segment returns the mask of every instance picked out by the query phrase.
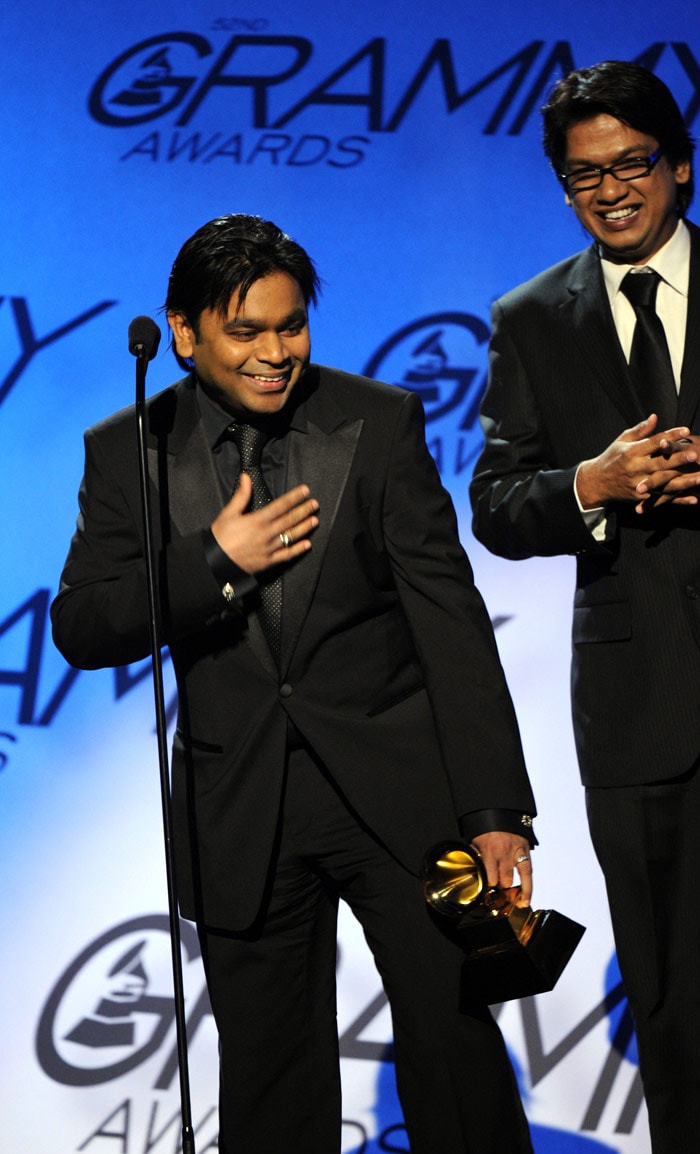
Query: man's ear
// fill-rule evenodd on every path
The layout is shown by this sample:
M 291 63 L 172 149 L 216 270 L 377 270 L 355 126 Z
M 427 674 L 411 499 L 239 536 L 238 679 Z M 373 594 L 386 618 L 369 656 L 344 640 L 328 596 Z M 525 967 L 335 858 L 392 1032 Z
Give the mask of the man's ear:
M 565 193 L 565 203 L 567 207 L 572 207 L 572 202 L 570 197 L 568 193 L 566 191 Z
M 193 357 L 196 340 L 194 332 L 184 314 L 176 312 L 168 312 L 167 320 L 173 336 L 173 341 L 177 354 L 184 359 L 189 359 Z

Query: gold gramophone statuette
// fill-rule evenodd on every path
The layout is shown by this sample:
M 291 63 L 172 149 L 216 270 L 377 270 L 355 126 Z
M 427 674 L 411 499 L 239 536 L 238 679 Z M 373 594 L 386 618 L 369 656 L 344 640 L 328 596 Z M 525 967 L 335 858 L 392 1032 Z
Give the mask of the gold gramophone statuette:
M 553 988 L 585 931 L 584 927 L 554 910 L 533 910 L 528 906 L 517 906 L 521 886 L 504 889 L 489 887 L 483 864 L 477 852 L 465 843 L 450 842 L 437 845 L 426 855 L 422 875 L 424 894 L 439 927 L 460 946 L 465 955 L 462 978 L 462 999 L 493 1004 L 546 991 Z

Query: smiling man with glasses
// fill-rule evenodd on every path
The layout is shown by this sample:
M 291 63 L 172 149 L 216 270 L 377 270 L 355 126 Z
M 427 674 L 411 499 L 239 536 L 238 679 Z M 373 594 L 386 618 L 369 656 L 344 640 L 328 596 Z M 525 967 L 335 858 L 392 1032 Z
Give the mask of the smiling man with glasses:
M 677 1154 L 692 1147 L 700 1130 L 700 997 L 698 993 L 700 923 L 694 915 L 700 806 L 700 230 L 683 220 L 693 195 L 693 141 L 667 85 L 638 64 L 610 61 L 571 73 L 556 86 L 544 109 L 544 149 L 573 212 L 595 243 L 502 297 L 494 306 L 489 381 L 481 412 L 486 441 L 472 484 L 475 535 L 493 552 L 514 559 L 565 554 L 576 555 L 572 680 L 574 729 L 592 839 L 604 873 L 621 971 L 635 1023 L 654 1154 Z

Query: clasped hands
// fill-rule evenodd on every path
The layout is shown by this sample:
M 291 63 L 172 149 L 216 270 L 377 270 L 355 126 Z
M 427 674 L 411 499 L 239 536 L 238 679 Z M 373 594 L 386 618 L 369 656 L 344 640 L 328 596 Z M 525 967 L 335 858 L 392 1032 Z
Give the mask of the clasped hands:
M 243 473 L 233 496 L 212 523 L 211 530 L 221 549 L 245 572 L 254 575 L 283 562 L 287 562 L 311 549 L 309 534 L 318 526 L 318 501 L 310 496 L 310 489 L 304 485 L 298 486 L 259 509 L 247 513 L 252 497 L 252 484 L 249 474 Z
M 597 457 L 581 463 L 577 474 L 576 488 L 583 509 L 593 509 L 614 501 L 635 502 L 635 511 L 641 514 L 650 508 L 669 503 L 684 505 L 697 505 L 700 486 L 700 437 L 692 435 L 686 426 L 655 433 L 658 420 L 656 414 L 652 414 L 633 428 L 626 430 Z

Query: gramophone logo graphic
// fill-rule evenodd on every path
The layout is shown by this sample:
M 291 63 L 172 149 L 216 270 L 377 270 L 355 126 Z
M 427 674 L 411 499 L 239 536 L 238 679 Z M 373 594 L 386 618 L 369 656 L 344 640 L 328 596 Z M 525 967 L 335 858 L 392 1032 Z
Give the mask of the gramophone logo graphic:
M 148 986 L 148 977 L 142 958 L 146 942 L 142 940 L 124 954 L 109 970 L 107 975 L 109 990 L 98 1002 L 91 1014 L 81 1019 L 65 1036 L 65 1040 L 92 1048 L 120 1046 L 133 1046 L 135 1039 L 135 1026 L 134 1013 L 139 1011 Z

